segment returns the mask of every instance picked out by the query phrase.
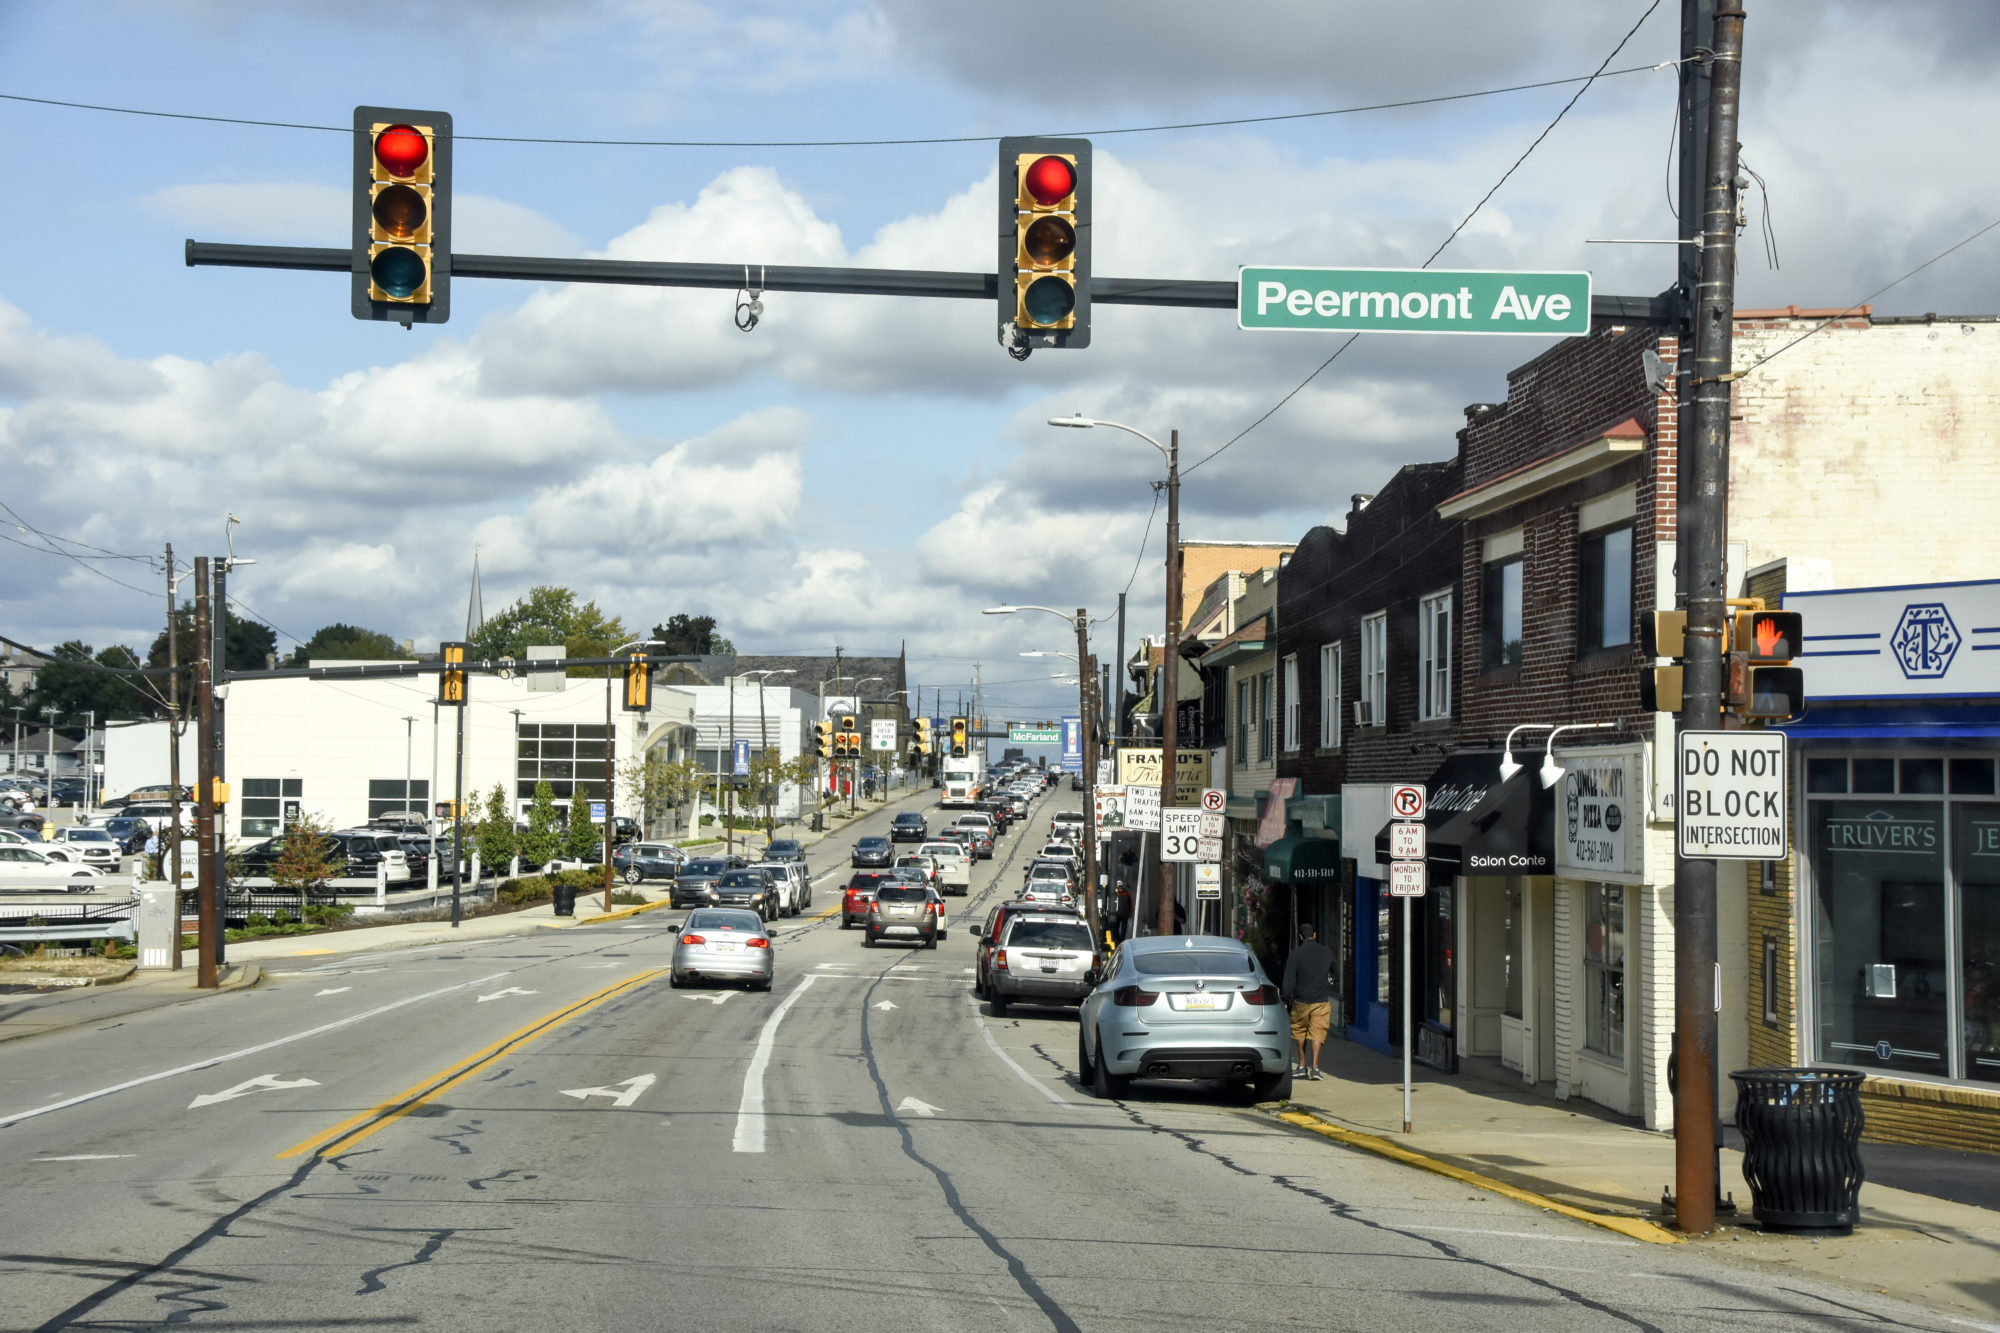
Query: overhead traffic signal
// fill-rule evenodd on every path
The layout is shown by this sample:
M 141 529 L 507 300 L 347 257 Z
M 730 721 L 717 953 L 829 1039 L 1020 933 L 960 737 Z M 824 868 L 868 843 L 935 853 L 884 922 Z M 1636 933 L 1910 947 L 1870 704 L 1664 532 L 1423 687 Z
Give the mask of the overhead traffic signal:
M 463 706 L 466 701 L 467 680 L 464 665 L 467 659 L 468 644 L 461 642 L 440 644 L 440 657 L 445 666 L 440 673 L 438 703 L 447 706 Z
M 930 754 L 932 746 L 932 725 L 929 717 L 919 717 L 912 720 L 915 732 L 914 749 L 918 754 Z
M 628 654 L 624 671 L 624 708 L 628 711 L 645 711 L 650 708 L 651 664 L 643 649 Z
M 443 324 L 449 316 L 452 122 L 449 113 L 363 106 L 355 108 L 352 255 L 352 314 L 359 319 Z
M 1785 721 L 1805 712 L 1803 670 L 1791 664 L 1802 644 L 1802 616 L 1796 612 L 1756 608 L 1735 612 L 1727 675 L 1729 706 L 1748 720 Z
M 833 728 L 830 722 L 823 720 L 815 723 L 817 757 L 823 759 L 833 758 L 835 754 Z
M 950 756 L 956 758 L 964 758 L 969 754 L 968 739 L 968 719 L 964 717 L 952 717 L 951 722 Z
M 1087 347 L 1089 340 L 1091 281 L 1091 143 L 1085 138 L 1002 138 L 999 148 L 999 318 L 1003 340 L 1018 357 L 1035 347 Z

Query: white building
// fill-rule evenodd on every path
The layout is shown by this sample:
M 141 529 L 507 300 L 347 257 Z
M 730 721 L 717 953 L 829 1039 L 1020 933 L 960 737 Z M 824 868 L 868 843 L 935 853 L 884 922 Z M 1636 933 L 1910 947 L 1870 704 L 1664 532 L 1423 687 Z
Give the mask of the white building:
M 702 772 L 727 777 L 733 770 L 732 758 L 738 746 L 747 746 L 750 754 L 766 748 L 775 749 L 781 762 L 794 760 L 811 745 L 818 700 L 814 692 L 783 686 L 761 684 L 737 676 L 727 685 L 676 685 L 674 692 L 692 697 L 693 755 Z M 792 819 L 801 816 L 805 794 L 797 784 L 783 783 L 772 806 L 777 819 Z M 704 808 L 713 812 L 713 789 L 704 798 Z M 743 796 L 738 796 L 738 813 L 746 813 Z
M 344 828 L 394 810 L 430 811 L 453 796 L 459 719 L 455 709 L 436 705 L 436 677 L 370 680 L 238 679 L 229 685 L 224 710 L 225 771 L 232 793 L 225 826 L 230 839 L 252 839 L 278 832 L 289 814 L 309 810 Z M 468 811 L 476 814 L 495 785 L 504 787 L 517 814 L 526 812 L 538 781 L 549 781 L 561 808 L 581 794 L 599 816 L 604 795 L 607 684 L 604 680 L 547 675 L 534 679 L 472 676 L 464 713 L 464 790 Z M 626 712 L 614 696 L 610 715 L 615 765 L 650 752 L 674 762 L 693 754 L 695 701 L 689 691 L 656 687 L 648 712 Z M 165 722 L 110 730 L 105 755 L 107 791 L 120 792 L 168 780 L 169 740 Z M 197 770 L 193 728 L 183 738 L 181 779 L 192 786 Z M 612 813 L 637 815 L 636 794 L 626 782 L 618 784 Z M 678 829 L 648 829 L 662 836 Z

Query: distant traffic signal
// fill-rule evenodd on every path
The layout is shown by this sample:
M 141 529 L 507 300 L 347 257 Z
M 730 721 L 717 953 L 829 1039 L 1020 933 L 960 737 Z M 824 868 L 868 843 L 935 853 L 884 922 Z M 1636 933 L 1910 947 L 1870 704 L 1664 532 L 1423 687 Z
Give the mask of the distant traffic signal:
M 932 724 L 928 717 L 913 718 L 915 733 L 914 750 L 920 754 L 930 754 L 932 746 Z
M 650 707 L 651 663 L 643 650 L 635 650 L 627 656 L 624 674 L 624 708 L 628 711 L 647 711 Z
M 817 757 L 830 760 L 835 754 L 833 728 L 830 722 L 823 720 L 815 723 Z
M 363 106 L 355 108 L 352 255 L 352 314 L 359 319 L 443 324 L 449 316 L 452 122 L 449 113 Z
M 466 701 L 467 680 L 464 665 L 467 659 L 468 644 L 461 642 L 440 644 L 440 657 L 445 666 L 440 673 L 438 703 L 447 706 L 463 706 Z
M 1002 138 L 999 148 L 999 318 L 1003 334 L 1013 330 L 1010 347 L 1084 347 L 1089 345 L 1091 251 L 1091 144 L 1086 138 Z
M 968 719 L 964 717 L 952 717 L 951 722 L 950 756 L 956 758 L 964 758 L 969 754 L 968 737 Z

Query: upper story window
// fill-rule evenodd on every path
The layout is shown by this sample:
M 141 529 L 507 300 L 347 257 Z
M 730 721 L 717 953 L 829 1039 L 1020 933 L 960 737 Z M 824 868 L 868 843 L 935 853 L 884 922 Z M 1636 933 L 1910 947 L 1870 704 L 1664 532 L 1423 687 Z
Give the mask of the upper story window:
M 1341 741 L 1341 717 L 1340 712 L 1342 701 L 1341 676 L 1343 645 L 1339 643 L 1323 644 L 1320 649 L 1320 747 L 1324 749 L 1338 749 Z
M 1523 656 L 1523 559 L 1518 556 L 1489 562 L 1483 566 L 1481 609 L 1482 670 L 1520 666 Z
M 1386 667 L 1387 611 L 1364 617 L 1360 624 L 1361 725 L 1386 726 Z
M 1253 706 L 1253 684 L 1249 677 L 1238 679 L 1236 686 L 1236 732 L 1235 761 L 1239 764 L 1249 763 L 1250 739 L 1256 721 Z
M 1298 660 L 1297 655 L 1290 655 L 1283 659 L 1282 681 L 1283 701 L 1283 747 L 1286 752 L 1297 752 L 1301 749 L 1302 713 Z
M 1431 720 L 1449 717 L 1451 710 L 1451 659 L 1453 600 L 1451 591 L 1445 588 L 1424 598 L 1419 602 L 1419 720 Z
M 1258 758 L 1260 762 L 1269 761 L 1273 756 L 1275 721 L 1275 673 L 1267 670 L 1258 676 L 1259 696 Z
M 1633 526 L 1626 524 L 1583 534 L 1581 545 L 1580 598 L 1580 652 L 1589 652 L 1632 644 L 1633 638 Z

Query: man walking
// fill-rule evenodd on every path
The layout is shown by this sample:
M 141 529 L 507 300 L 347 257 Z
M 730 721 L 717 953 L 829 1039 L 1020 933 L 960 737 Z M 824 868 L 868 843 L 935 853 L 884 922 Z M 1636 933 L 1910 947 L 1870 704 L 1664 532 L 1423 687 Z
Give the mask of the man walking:
M 1322 1077 L 1317 1065 L 1320 1047 L 1329 1032 L 1332 992 L 1331 974 L 1336 960 L 1331 950 L 1317 941 L 1314 926 L 1301 925 L 1299 942 L 1287 960 L 1281 984 L 1281 996 L 1288 1006 L 1296 1050 L 1293 1075 L 1315 1081 Z

